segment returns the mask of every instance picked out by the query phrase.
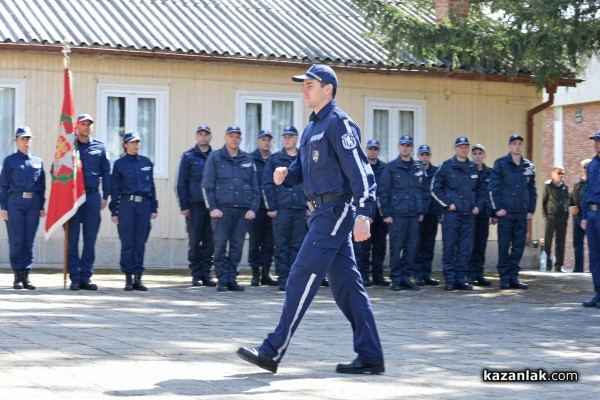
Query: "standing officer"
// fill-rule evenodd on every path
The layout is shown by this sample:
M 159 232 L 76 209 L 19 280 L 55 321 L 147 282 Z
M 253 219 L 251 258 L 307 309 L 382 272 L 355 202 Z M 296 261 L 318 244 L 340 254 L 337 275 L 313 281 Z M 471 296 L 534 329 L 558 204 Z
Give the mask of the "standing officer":
M 519 134 L 514 134 L 509 137 L 509 153 L 495 161 L 488 187 L 492 212 L 497 218 L 498 224 L 498 268 L 501 289 L 527 289 L 528 285 L 519 281 L 520 261 L 524 251 L 527 232 L 527 221 L 533 218 L 536 206 L 537 194 L 535 183 L 535 168 L 533 163 L 522 156 L 523 138 Z
M 415 283 L 420 286 L 428 285 L 433 286 L 439 285 L 439 280 L 431 278 L 432 268 L 432 264 L 434 256 L 435 244 L 441 212 L 440 206 L 438 202 L 431 199 L 431 193 L 429 189 L 431 185 L 431 181 L 438 167 L 431 164 L 431 148 L 427 144 L 419 146 L 417 151 L 419 159 L 423 165 L 425 173 L 424 181 L 428 189 L 429 201 L 429 205 L 420 224 L 419 234 L 420 238 L 417 253 L 415 265 Z
M 596 155 L 587 166 L 587 178 L 581 204 L 581 225 L 582 229 L 586 230 L 588 238 L 589 262 L 595 292 L 595 296 L 591 299 L 583 303 L 583 307 L 595 307 L 600 308 L 600 207 L 600 129 L 589 137 L 594 141 L 594 148 Z
M 241 130 L 238 126 L 232 125 L 227 128 L 224 140 L 225 144 L 222 148 L 212 152 L 207 161 L 202 181 L 202 190 L 206 206 L 210 211 L 212 222 L 215 252 L 214 261 L 218 282 L 217 290 L 221 292 L 232 291 L 243 291 L 244 287 L 237 284 L 238 267 L 241 257 L 246 234 L 259 206 L 259 190 L 255 166 L 251 155 L 239 149 L 241 138 Z
M 275 374 L 294 333 L 320 286 L 324 276 L 328 275 L 333 297 L 351 325 L 353 331 L 354 347 L 359 356 L 350 364 L 338 364 L 336 371 L 340 373 L 384 373 L 383 355 L 368 294 L 363 286 L 353 252 L 351 231 L 356 241 L 366 240 L 370 235 L 368 215 L 371 211 L 376 189 L 373 173 L 360 146 L 360 129 L 336 104 L 335 98 L 338 82 L 335 72 L 329 66 L 314 64 L 304 75 L 292 77 L 294 81 L 303 81 L 302 92 L 306 106 L 313 109 L 301 140 L 299 155 L 290 168 L 280 167 L 275 170 L 274 180 L 275 184 L 295 185 L 303 182 L 305 193 L 310 200 L 308 205 L 314 210 L 308 220 L 309 230 L 290 273 L 286 290 L 286 297 L 279 323 L 275 331 L 269 334 L 260 347 L 251 348 L 241 347 L 236 353 L 243 359 Z
M 496 224 L 496 218 L 491 218 L 491 209 L 489 203 L 489 196 L 485 195 L 479 197 L 479 214 L 475 215 L 474 237 L 473 246 L 468 269 L 467 280 L 469 284 L 481 286 L 491 286 L 491 281 L 484 277 L 484 269 L 486 257 L 486 251 L 490 224 Z M 486 156 L 485 147 L 481 144 L 474 144 L 471 151 L 472 160 L 476 166 L 479 178 L 479 184 L 483 185 L 483 189 L 487 190 L 491 174 L 492 169 L 484 164 L 484 160 Z
M 260 205 L 257 211 L 256 216 L 249 228 L 249 241 L 248 262 L 252 270 L 251 286 L 257 286 L 261 285 L 277 286 L 278 282 L 271 277 L 270 270 L 273 259 L 274 251 L 274 243 L 272 219 L 267 214 L 266 195 L 261 190 Z M 270 150 L 273 138 L 271 132 L 263 129 L 259 131 L 257 138 L 257 149 L 251 154 L 253 158 L 257 173 L 258 187 L 262 188 L 263 174 L 266 164 L 271 155 Z M 262 271 L 262 279 L 260 275 Z
M 580 179 L 574 186 L 569 198 L 569 212 L 573 217 L 573 243 L 575 262 L 573 272 L 580 273 L 584 273 L 584 248 L 585 232 L 581 227 L 581 209 L 580 207 L 583 195 L 585 183 L 587 179 L 587 167 L 591 160 L 592 159 L 586 159 L 581 162 L 582 174 Z
M 111 181 L 112 187 L 111 201 L 109 206 L 112 221 L 118 224 L 118 231 L 121 244 L 120 267 L 126 278 L 125 291 L 146 291 L 147 287 L 142 282 L 142 277 L 144 270 L 144 261 L 145 245 L 151 230 L 151 220 L 157 217 L 158 204 L 153 176 L 153 165 L 149 158 L 138 154 L 141 144 L 141 139 L 137 132 L 127 132 L 123 137 L 124 156 L 114 162 Z
M 438 168 L 432 180 L 431 187 L 432 196 L 443 208 L 442 225 L 443 257 L 443 271 L 445 283 L 445 290 L 472 290 L 473 286 L 465 282 L 466 273 L 473 243 L 474 227 L 474 216 L 479 214 L 478 202 L 480 197 L 485 195 L 483 186 L 478 184 L 478 175 L 476 165 L 468 159 L 470 144 L 467 138 L 460 136 L 455 141 L 455 156 L 443 162 Z
M 95 245 L 101 221 L 101 211 L 106 208 L 108 197 L 111 191 L 110 166 L 109 155 L 103 143 L 91 137 L 94 120 L 89 114 L 82 114 L 77 117 L 76 127 L 78 147 L 83 170 L 86 195 L 86 200 L 78 209 L 74 216 L 69 220 L 68 231 L 68 269 L 71 282 L 69 290 L 97 290 L 97 285 L 90 281 L 93 274 L 95 257 Z M 80 229 L 83 234 L 83 246 L 80 258 L 79 254 L 79 243 Z M 102 180 L 102 197 L 99 191 L 100 179 Z
M 568 209 L 569 193 L 568 188 L 563 179 L 564 175 L 564 168 L 561 166 L 553 166 L 551 173 L 551 178 L 545 182 L 542 204 L 543 215 L 546 220 L 545 231 L 545 248 L 549 260 L 552 260 L 551 256 L 553 239 L 556 235 L 555 250 L 555 260 L 554 267 L 556 272 L 563 272 L 562 267 L 564 263 L 564 259 L 566 235 L 568 220 Z M 552 271 L 552 261 L 551 261 L 549 271 Z
M 273 219 L 275 242 L 275 265 L 278 278 L 279 291 L 285 291 L 285 289 L 292 265 L 296 258 L 308 230 L 307 218 L 310 214 L 307 207 L 307 199 L 301 185 L 288 186 L 284 185 L 275 185 L 273 178 L 274 171 L 280 167 L 289 168 L 297 156 L 298 133 L 296 128 L 290 125 L 285 127 L 283 131 L 283 149 L 270 157 L 264 169 L 262 189 L 267 198 L 268 210 L 267 215 Z
M 390 237 L 390 276 L 392 280 L 392 290 L 396 291 L 405 290 L 419 290 L 419 286 L 410 281 L 415 271 L 415 258 L 419 243 L 419 225 L 429 205 L 430 196 L 426 184 L 424 167 L 421 162 L 412 158 L 413 140 L 409 135 L 402 135 L 398 143 L 399 156 L 387 164 L 378 184 L 382 186 L 381 208 L 384 216 L 383 221 L 390 225 L 389 233 Z
M 353 243 L 357 250 L 356 255 L 364 286 L 368 287 L 372 285 L 388 287 L 391 283 L 384 278 L 384 262 L 387 244 L 388 224 L 383 221 L 383 215 L 381 207 L 380 200 L 383 195 L 381 191 L 383 186 L 379 184 L 386 165 L 383 161 L 379 160 L 380 144 L 378 140 L 372 139 L 367 142 L 367 157 L 375 176 L 375 180 L 377 184 L 377 198 L 370 216 L 372 220 L 370 227 L 371 237 L 365 241 Z
M 212 267 L 214 247 L 210 215 L 203 200 L 201 184 L 205 164 L 209 155 L 212 151 L 210 143 L 212 137 L 210 126 L 202 125 L 197 128 L 196 135 L 196 145 L 183 153 L 180 163 L 176 187 L 181 213 L 185 218 L 189 242 L 188 259 L 192 277 L 192 285 L 213 287 L 217 284 L 211 279 L 210 272 Z
M 29 152 L 32 138 L 31 129 L 25 125 L 16 129 L 15 140 L 17 151 L 4 159 L 3 166 L 0 176 L 0 218 L 6 221 L 9 243 L 10 261 L 14 274 L 13 288 L 34 290 L 35 286 L 29 281 L 29 274 L 33 266 L 35 237 L 40 217 L 45 217 L 44 205 L 45 201 L 45 177 L 42 159 Z

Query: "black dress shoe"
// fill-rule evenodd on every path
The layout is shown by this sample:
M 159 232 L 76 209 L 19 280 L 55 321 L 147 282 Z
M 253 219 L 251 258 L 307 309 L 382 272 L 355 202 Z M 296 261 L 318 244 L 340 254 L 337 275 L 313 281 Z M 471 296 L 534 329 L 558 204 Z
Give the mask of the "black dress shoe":
M 474 281 L 473 285 L 482 286 L 483 286 L 487 287 L 492 285 L 492 281 L 488 280 L 482 276 L 478 276 Z
M 216 282 L 209 277 L 207 277 L 201 279 L 203 285 L 207 287 L 214 287 L 218 284 Z
M 509 282 L 509 284 L 510 288 L 524 290 L 528 288 L 528 285 L 520 282 L 518 279 L 514 279 Z
M 367 277 L 368 278 L 363 278 L 363 286 L 365 287 L 369 287 L 373 286 L 373 282 Z
M 473 290 L 473 286 L 471 284 L 464 282 L 456 282 L 454 285 L 454 289 L 459 290 Z
M 277 373 L 278 364 L 271 358 L 259 347 L 252 348 L 246 347 L 241 347 L 237 350 L 236 354 L 241 358 L 248 362 L 273 373 Z
M 415 282 L 416 285 L 419 286 L 425 286 L 425 282 L 424 279 L 416 279 Z
M 373 278 L 372 283 L 374 284 L 372 285 L 378 286 L 389 287 L 391 283 L 387 280 L 384 278 Z
M 234 282 L 235 283 L 228 283 L 227 286 L 227 290 L 229 291 L 240 292 L 244 291 L 244 287 L 239 285 L 238 284 Z
M 220 292 L 227 292 L 228 290 L 228 285 L 226 284 L 219 284 L 217 288 L 217 291 Z
M 328 278 L 324 278 L 321 284 L 322 287 L 329 287 L 330 285 L 327 279 Z
M 582 303 L 582 306 L 587 308 L 588 307 L 598 307 L 598 306 L 600 303 L 600 294 L 598 294 L 591 299 Z
M 336 370 L 337 373 L 354 374 L 380 374 L 385 372 L 384 363 L 382 362 L 363 362 L 357 359 L 355 359 L 352 363 L 348 364 L 338 364 Z
M 80 284 L 81 289 L 86 290 L 92 291 L 96 291 L 98 289 L 97 285 L 92 282 L 89 280 L 85 281 L 82 281 Z
M 80 290 L 80 282 L 76 281 L 72 281 L 69 288 L 71 290 L 76 291 Z
M 392 283 L 391 290 L 394 291 L 401 291 L 402 289 L 400 285 L 400 283 Z
M 427 277 L 426 276 L 423 280 L 425 284 L 425 285 L 432 286 L 438 286 L 440 282 L 439 280 L 433 278 Z
M 455 284 L 452 282 L 446 282 L 445 285 L 444 289 L 448 291 L 451 291 L 455 289 Z
M 197 287 L 203 286 L 202 285 L 201 280 L 193 278 L 195 279 L 192 279 L 192 286 Z
M 408 279 L 402 279 L 400 283 L 400 288 L 401 286 L 402 290 L 407 290 L 418 291 L 420 290 L 419 286 L 414 284 Z

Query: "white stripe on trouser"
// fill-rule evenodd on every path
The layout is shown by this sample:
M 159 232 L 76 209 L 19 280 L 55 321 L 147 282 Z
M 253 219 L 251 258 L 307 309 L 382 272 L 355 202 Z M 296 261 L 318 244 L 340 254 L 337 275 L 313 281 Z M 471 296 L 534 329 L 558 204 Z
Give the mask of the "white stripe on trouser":
M 341 224 L 345 218 L 348 212 L 349 208 L 349 203 L 345 203 L 344 210 L 342 214 L 338 220 L 337 220 L 333 230 L 331 234 L 333 236 L 335 236 Z
M 312 285 L 317 275 L 311 274 L 299 303 L 293 319 L 289 326 L 289 330 L 287 333 L 286 338 L 282 347 L 277 350 L 277 355 L 272 359 L 277 362 L 281 357 L 283 352 L 288 346 L 291 339 L 292 334 L 292 330 L 300 314 L 307 297 L 309 294 Z

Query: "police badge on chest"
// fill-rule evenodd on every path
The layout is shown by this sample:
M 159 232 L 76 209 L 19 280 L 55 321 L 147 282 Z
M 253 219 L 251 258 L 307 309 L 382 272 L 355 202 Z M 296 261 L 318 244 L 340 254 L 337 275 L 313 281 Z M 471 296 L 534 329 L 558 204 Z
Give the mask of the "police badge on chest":
M 319 156 L 319 151 L 317 150 L 313 150 L 312 157 L 312 159 L 315 163 L 318 162 Z

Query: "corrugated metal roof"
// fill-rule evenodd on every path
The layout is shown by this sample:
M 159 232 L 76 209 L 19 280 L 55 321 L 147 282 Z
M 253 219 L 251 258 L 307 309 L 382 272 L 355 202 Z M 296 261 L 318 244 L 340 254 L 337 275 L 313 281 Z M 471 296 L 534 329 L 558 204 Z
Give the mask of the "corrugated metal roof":
M 301 60 L 362 66 L 382 64 L 387 58 L 387 52 L 373 40 L 366 37 L 368 29 L 364 19 L 353 7 L 350 0 L 80 0 L 0 0 L 0 41 L 7 43 L 23 43 L 41 45 L 58 45 L 66 41 L 75 46 L 91 48 L 125 49 L 152 52 L 207 55 L 253 59 L 267 59 L 291 61 Z M 421 18 L 433 21 L 433 16 L 425 15 Z M 407 60 L 404 64 L 415 65 L 415 60 Z

